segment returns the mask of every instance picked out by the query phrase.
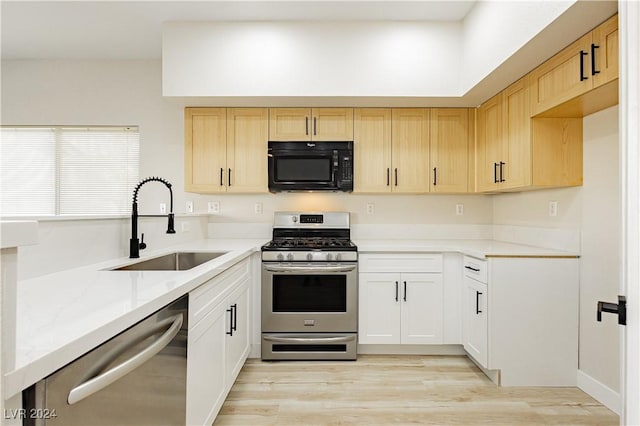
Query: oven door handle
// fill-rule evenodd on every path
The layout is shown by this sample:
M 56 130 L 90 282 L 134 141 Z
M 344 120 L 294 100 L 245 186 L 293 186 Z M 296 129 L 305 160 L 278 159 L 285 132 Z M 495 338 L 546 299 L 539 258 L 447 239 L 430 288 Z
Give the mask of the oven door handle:
M 286 273 L 335 273 L 350 272 L 355 271 L 356 267 L 354 264 L 350 266 L 336 266 L 314 267 L 285 266 L 264 266 L 264 269 L 269 272 Z
M 278 343 L 322 343 L 342 343 L 349 342 L 355 340 L 356 336 L 352 335 L 352 336 L 325 337 L 306 338 L 300 337 L 281 337 L 265 336 L 263 337 L 265 341 L 273 342 Z

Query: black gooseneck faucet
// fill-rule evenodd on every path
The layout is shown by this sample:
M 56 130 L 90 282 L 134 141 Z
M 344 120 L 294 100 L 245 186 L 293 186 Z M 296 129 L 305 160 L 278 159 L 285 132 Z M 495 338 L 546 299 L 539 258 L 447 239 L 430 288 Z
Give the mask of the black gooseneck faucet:
M 133 192 L 133 198 L 131 222 L 132 222 L 132 235 L 130 241 L 130 254 L 129 258 L 139 258 L 139 250 L 146 248 L 146 244 L 144 242 L 144 234 L 142 234 L 142 243 L 138 239 L 138 234 L 137 223 L 139 217 L 168 217 L 168 227 L 166 233 L 168 234 L 172 234 L 176 233 L 174 226 L 173 199 L 172 186 L 167 180 L 159 177 L 149 177 L 142 180 L 135 188 Z M 154 181 L 163 183 L 169 190 L 170 194 L 170 212 L 166 215 L 138 215 L 137 201 L 138 193 L 141 187 L 145 184 Z

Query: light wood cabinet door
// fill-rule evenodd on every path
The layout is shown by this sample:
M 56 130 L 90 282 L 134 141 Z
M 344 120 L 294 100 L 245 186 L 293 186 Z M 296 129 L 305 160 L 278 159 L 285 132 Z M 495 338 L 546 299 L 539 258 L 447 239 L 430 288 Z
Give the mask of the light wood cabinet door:
M 400 319 L 401 321 L 400 311 L 401 307 L 400 298 L 400 283 L 401 279 L 399 273 L 359 273 L 359 327 L 358 340 L 360 344 L 400 344 Z
M 311 139 L 317 141 L 352 141 L 354 137 L 354 123 L 353 108 L 312 108 L 312 120 L 310 126 Z
M 431 119 L 430 136 L 431 182 L 431 192 L 446 193 L 463 193 L 468 191 L 469 130 L 469 108 L 435 108 L 430 111 Z
M 269 108 L 269 140 L 274 141 L 311 141 L 311 109 L 307 108 Z
M 425 193 L 429 191 L 430 184 L 429 161 L 429 110 L 424 108 L 397 108 L 392 110 L 392 191 L 402 193 Z
M 618 38 L 618 15 L 616 14 L 599 26 L 593 31 L 593 49 L 592 47 L 593 62 L 592 66 L 595 65 L 591 70 L 593 77 L 593 84 L 594 88 L 600 86 L 618 78 L 619 55 Z
M 225 191 L 226 180 L 225 176 L 226 164 L 226 108 L 185 108 L 185 190 L 189 192 L 212 193 Z
M 401 273 L 401 344 L 441 344 L 443 340 L 443 283 L 442 274 L 414 273 Z
M 387 193 L 391 191 L 391 108 L 356 108 L 354 114 L 354 193 Z
M 591 78 L 591 68 L 590 53 L 593 34 L 589 33 L 584 36 L 557 54 L 530 73 L 531 83 L 531 115 L 536 115 L 581 95 L 593 88 L 593 78 Z
M 497 190 L 498 186 L 498 172 L 502 143 L 502 94 L 498 94 L 483 104 L 478 109 L 477 133 L 476 148 L 476 190 L 479 192 L 492 192 Z
M 268 132 L 268 108 L 230 108 L 227 112 L 227 192 L 252 193 L 267 192 L 267 154 Z
M 531 185 L 531 126 L 528 79 L 525 77 L 507 88 L 502 93 L 502 144 L 498 170 L 499 189 L 509 189 L 525 187 Z

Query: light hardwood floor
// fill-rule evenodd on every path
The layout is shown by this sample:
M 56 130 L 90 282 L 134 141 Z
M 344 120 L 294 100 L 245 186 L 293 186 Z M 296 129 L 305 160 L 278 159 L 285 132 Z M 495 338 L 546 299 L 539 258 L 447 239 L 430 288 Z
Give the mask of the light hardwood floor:
M 253 359 L 247 361 L 213 425 L 382 425 L 439 424 L 468 425 L 485 424 L 520 425 L 619 425 L 618 416 L 577 388 L 497 387 L 465 356 L 387 356 L 359 355 L 356 362 L 264 362 Z

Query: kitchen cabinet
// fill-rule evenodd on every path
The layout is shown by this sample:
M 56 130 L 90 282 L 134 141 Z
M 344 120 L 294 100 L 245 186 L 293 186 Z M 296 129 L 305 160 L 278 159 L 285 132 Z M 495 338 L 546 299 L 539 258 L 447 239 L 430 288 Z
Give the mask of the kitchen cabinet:
M 577 186 L 582 184 L 582 118 L 530 118 L 529 89 L 528 77 L 526 76 L 478 107 L 478 118 L 476 148 L 476 191 L 481 192 L 494 192 L 552 187 Z
M 429 158 L 429 110 L 425 108 L 393 108 L 392 113 L 392 124 L 391 184 L 393 192 L 402 193 L 424 193 L 429 192 L 430 185 Z
M 430 192 L 441 193 L 464 193 L 468 192 L 469 175 L 468 170 L 470 147 L 470 143 L 473 139 L 470 134 L 470 110 L 466 108 L 435 108 L 430 110 L 431 121 L 430 128 L 430 157 L 432 178 Z
M 578 363 L 578 301 L 579 267 L 578 259 L 569 257 L 493 257 L 483 260 L 465 256 L 463 262 L 464 267 L 463 292 L 463 345 L 465 350 L 485 371 L 494 381 L 504 386 L 575 386 Z
M 488 317 L 487 306 L 488 291 L 486 280 L 486 261 L 479 260 L 465 256 L 463 260 L 463 288 L 462 303 L 463 325 L 463 344 L 465 351 L 479 363 L 482 367 L 487 368 L 488 352 Z
M 354 137 L 353 130 L 353 108 L 269 108 L 269 140 L 276 141 L 352 141 Z
M 267 192 L 266 158 L 268 134 L 268 109 L 262 108 L 185 108 L 185 190 L 189 192 L 210 193 L 224 192 L 253 193 Z
M 391 183 L 391 108 L 356 108 L 354 114 L 354 193 L 387 193 L 393 190 Z
M 365 193 L 424 193 L 429 192 L 430 183 L 429 178 L 429 110 L 424 108 L 360 108 L 355 110 L 354 137 L 354 155 L 355 159 L 354 176 L 354 192 Z
M 362 254 L 360 258 L 359 293 L 359 344 L 443 344 L 443 297 L 442 254 Z
M 245 259 L 191 292 L 189 296 L 189 324 L 187 354 L 187 415 L 186 424 L 212 424 L 249 353 L 251 311 L 250 298 L 251 267 L 249 259 Z
M 618 52 L 617 15 L 615 15 L 555 55 L 530 73 L 532 87 L 531 96 L 531 112 L 533 116 L 564 117 L 581 117 L 616 104 L 618 100 L 617 88 L 618 70 Z

